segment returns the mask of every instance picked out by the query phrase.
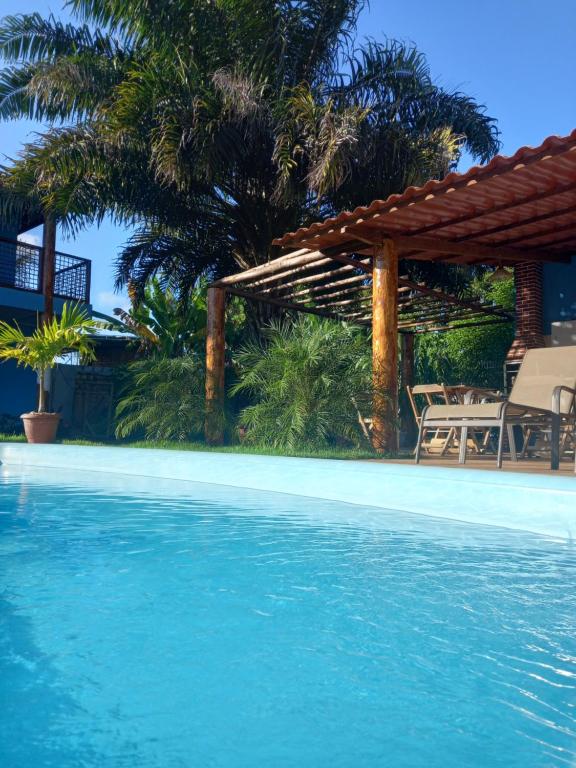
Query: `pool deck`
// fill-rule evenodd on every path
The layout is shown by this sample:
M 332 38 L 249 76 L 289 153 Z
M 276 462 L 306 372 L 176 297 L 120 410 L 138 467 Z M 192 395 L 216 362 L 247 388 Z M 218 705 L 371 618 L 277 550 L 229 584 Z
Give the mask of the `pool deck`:
M 572 477 L 576 480 L 573 461 L 563 461 L 557 471 L 550 470 L 549 459 L 523 459 L 516 462 L 505 460 L 501 470 L 497 470 L 495 458 L 492 456 L 468 458 L 464 466 L 459 464 L 457 457 L 450 456 L 446 457 L 430 456 L 425 456 L 421 461 L 419 466 L 426 467 L 439 467 L 457 470 L 462 469 L 483 470 L 510 473 L 514 473 L 548 475 L 552 477 Z M 392 460 L 374 460 L 379 463 L 407 465 L 414 465 L 414 459 L 396 459 Z

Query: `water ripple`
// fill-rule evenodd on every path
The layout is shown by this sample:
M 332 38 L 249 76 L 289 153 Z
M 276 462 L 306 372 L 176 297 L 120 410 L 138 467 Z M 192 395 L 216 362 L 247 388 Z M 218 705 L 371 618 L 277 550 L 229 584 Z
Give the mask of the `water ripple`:
M 9 768 L 192 768 L 256 768 L 260 766 L 329 768 L 535 768 L 576 765 L 576 552 L 571 544 L 521 533 L 431 520 L 405 514 L 246 491 L 161 482 L 154 489 L 120 487 L 118 478 L 81 479 L 68 474 L 28 475 L 3 469 L 0 475 L 0 692 L 3 715 L 0 727 L 0 764 Z

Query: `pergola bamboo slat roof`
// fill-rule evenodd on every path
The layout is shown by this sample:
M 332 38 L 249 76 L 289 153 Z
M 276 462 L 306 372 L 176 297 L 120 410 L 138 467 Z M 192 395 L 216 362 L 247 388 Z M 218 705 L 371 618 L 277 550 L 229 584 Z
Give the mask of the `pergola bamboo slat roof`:
M 252 300 L 264 302 L 288 310 L 313 314 L 361 325 L 370 325 L 372 316 L 372 270 L 369 258 L 351 258 L 344 256 L 345 264 L 339 255 L 327 258 L 324 252 L 303 249 L 272 261 L 267 264 L 225 278 L 214 284 L 230 293 Z M 505 322 L 512 319 L 510 313 L 500 307 L 464 300 L 414 282 L 405 277 L 400 277 L 398 287 L 398 330 L 418 333 L 431 330 L 447 330 L 465 325 L 479 325 Z
M 392 240 L 399 258 L 469 265 L 477 264 L 502 265 L 528 261 L 565 263 L 576 250 L 576 130 L 566 137 L 549 137 L 538 148 L 522 147 L 512 157 L 497 156 L 487 165 L 474 167 L 464 174 L 451 173 L 441 181 L 433 180 L 421 187 L 410 187 L 404 192 L 287 234 L 275 241 L 276 245 L 295 250 L 262 266 L 250 269 L 215 283 L 232 293 L 281 307 L 369 325 L 370 321 L 372 255 L 384 240 Z M 502 308 L 462 300 L 401 277 L 398 286 L 399 331 L 447 330 L 460 325 L 501 322 L 511 318 Z

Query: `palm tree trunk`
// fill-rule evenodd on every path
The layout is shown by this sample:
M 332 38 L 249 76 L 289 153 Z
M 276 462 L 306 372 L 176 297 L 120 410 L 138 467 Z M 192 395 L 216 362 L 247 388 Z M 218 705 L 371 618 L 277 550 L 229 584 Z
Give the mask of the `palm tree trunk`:
M 46 403 L 45 380 L 45 370 L 40 370 L 38 374 L 39 384 L 39 395 L 38 412 L 43 414 L 46 410 Z

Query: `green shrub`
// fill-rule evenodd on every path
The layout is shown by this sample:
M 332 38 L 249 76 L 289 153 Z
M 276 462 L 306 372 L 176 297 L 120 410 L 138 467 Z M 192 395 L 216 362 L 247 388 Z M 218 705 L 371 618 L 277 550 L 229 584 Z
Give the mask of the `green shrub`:
M 422 334 L 418 337 L 415 353 L 417 381 L 421 383 L 440 382 L 450 384 L 464 383 L 471 385 L 499 389 L 503 387 L 503 366 L 514 335 L 513 322 L 503 324 L 466 327 L 446 332 Z M 491 302 L 510 310 L 514 308 L 514 288 L 512 279 L 494 284 L 489 283 L 489 275 L 472 283 L 471 293 L 473 298 Z
M 232 388 L 232 394 L 249 394 L 254 402 L 241 410 L 239 423 L 246 431 L 245 441 L 251 443 L 292 450 L 305 447 L 321 447 L 334 444 L 358 446 L 368 444 L 360 423 L 360 416 L 369 416 L 371 409 L 371 364 L 370 347 L 365 333 L 353 327 L 309 316 L 301 316 L 296 320 L 273 323 L 265 329 L 261 339 L 250 342 L 237 353 L 234 360 L 238 381 Z
M 122 389 L 123 394 L 116 408 L 116 436 L 123 438 L 131 436 L 154 440 L 175 440 L 182 441 L 200 437 L 203 433 L 204 419 L 204 369 L 197 355 L 175 358 L 152 358 L 136 361 L 127 367 Z

